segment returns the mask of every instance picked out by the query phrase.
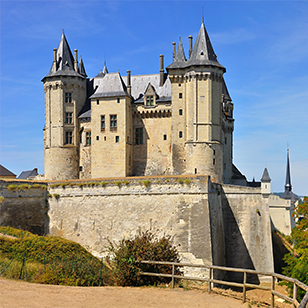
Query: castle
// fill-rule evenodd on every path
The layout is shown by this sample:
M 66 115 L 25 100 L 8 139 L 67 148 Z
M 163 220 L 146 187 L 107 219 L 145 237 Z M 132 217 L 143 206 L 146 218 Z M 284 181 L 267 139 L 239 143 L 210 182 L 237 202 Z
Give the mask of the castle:
M 189 36 L 189 55 L 186 59 L 181 39 L 177 47 L 173 42 L 173 62 L 164 69 L 164 56 L 160 54 L 160 69 L 158 74 L 133 76 L 129 70 L 124 77 L 117 73 L 109 73 L 105 64 L 104 69 L 94 78 L 87 78 L 83 60 L 78 61 L 78 51 L 74 49 L 74 58 L 63 32 L 58 49 L 54 49 L 54 57 L 50 73 L 43 78 L 45 97 L 45 125 L 44 130 L 45 180 L 102 178 L 150 175 L 210 175 L 213 182 L 221 183 L 247 185 L 246 179 L 232 163 L 233 132 L 234 128 L 233 107 L 223 76 L 226 70 L 218 61 L 203 22 L 194 45 L 192 36 Z

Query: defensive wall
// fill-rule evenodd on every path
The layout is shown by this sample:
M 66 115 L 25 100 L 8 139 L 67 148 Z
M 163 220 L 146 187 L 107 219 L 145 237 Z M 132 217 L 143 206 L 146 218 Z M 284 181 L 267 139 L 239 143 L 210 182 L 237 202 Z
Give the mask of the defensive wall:
M 78 242 L 96 256 L 105 256 L 108 239 L 115 243 L 134 235 L 139 231 L 151 230 L 160 235 L 164 234 L 171 235 L 181 254 L 183 262 L 220 265 L 255 269 L 259 271 L 273 271 L 273 257 L 269 209 L 261 194 L 260 188 L 255 188 L 215 184 L 206 176 L 169 176 L 163 177 L 155 176 L 94 180 L 88 181 L 78 180 L 55 182 L 48 182 L 47 191 L 38 192 L 36 188 L 14 191 L 7 190 L 8 183 L 1 186 L 1 194 L 5 199 L 0 205 L 0 224 L 23 228 L 32 231 L 36 225 L 42 225 L 45 233 L 66 238 Z M 24 224 L 15 221 L 22 221 L 22 217 L 26 218 Z

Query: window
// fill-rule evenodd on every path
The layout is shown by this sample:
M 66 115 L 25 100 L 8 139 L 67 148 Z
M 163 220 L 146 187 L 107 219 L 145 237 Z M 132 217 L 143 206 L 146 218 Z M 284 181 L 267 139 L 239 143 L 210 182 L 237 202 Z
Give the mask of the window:
M 179 82 L 178 86 L 181 87 L 181 84 Z
M 154 96 L 152 95 L 148 96 L 146 96 L 146 106 L 154 106 Z
M 183 114 L 183 110 L 181 109 L 179 109 L 179 115 L 181 116 Z
M 227 144 L 227 137 L 225 137 L 225 144 Z
M 213 149 L 213 155 L 217 154 L 216 153 L 215 149 Z
M 82 166 L 79 166 L 79 170 L 80 172 L 84 169 L 83 168 Z
M 167 135 L 165 133 L 163 136 L 163 140 L 167 140 Z
M 182 93 L 179 93 L 179 99 L 182 99 Z
M 97 105 L 99 105 L 99 100 L 97 99 L 96 103 L 97 101 Z
M 72 124 L 73 122 L 72 115 L 74 114 L 71 112 L 66 112 L 65 115 L 65 123 L 68 124 Z
M 101 131 L 105 131 L 105 115 L 101 115 Z
M 195 168 L 195 174 L 197 174 L 197 168 Z
M 65 94 L 65 103 L 72 103 L 72 93 L 68 93 L 70 92 L 66 93 Z
M 135 131 L 135 143 L 136 145 L 140 145 L 143 144 L 143 128 L 136 128 Z
M 216 161 L 214 157 L 213 161 L 213 165 L 215 165 Z
M 86 145 L 89 146 L 91 145 L 91 133 L 92 132 L 88 131 L 86 133 Z
M 179 138 L 182 138 L 183 136 L 183 134 L 181 130 L 179 133 Z
M 71 131 L 67 131 L 66 134 L 65 144 L 72 144 L 73 142 L 73 138 L 72 140 L 73 136 L 73 132 Z
M 117 98 L 117 103 L 120 103 L 120 98 Z
M 99 140 L 99 136 L 96 136 L 96 140 L 98 141 Z
M 119 136 L 115 136 L 115 142 L 118 143 L 119 141 Z
M 110 115 L 110 130 L 112 131 L 116 131 L 117 129 L 117 115 Z

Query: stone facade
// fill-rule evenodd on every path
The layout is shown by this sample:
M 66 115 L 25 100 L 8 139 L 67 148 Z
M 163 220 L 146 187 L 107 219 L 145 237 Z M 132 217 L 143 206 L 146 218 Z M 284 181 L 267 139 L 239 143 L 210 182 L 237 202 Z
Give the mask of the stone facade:
M 98 178 L 120 176 L 169 175 L 185 175 L 205 174 L 210 175 L 213 182 L 222 183 L 233 183 L 232 145 L 233 141 L 233 106 L 223 76 L 226 70 L 217 60 L 203 22 L 194 46 L 190 37 L 189 59 L 186 59 L 181 40 L 178 45 L 177 52 L 174 44 L 173 63 L 168 66 L 165 74 L 164 57 L 160 54 L 160 70 L 159 74 L 133 76 L 129 70 L 123 78 L 119 73 L 109 73 L 106 66 L 95 78 L 87 78 L 82 59 L 78 63 L 76 49 L 74 58 L 63 32 L 58 49 L 54 49 L 54 60 L 49 74 L 43 78 L 45 93 L 45 125 L 44 134 L 45 156 L 45 179 L 51 180 Z

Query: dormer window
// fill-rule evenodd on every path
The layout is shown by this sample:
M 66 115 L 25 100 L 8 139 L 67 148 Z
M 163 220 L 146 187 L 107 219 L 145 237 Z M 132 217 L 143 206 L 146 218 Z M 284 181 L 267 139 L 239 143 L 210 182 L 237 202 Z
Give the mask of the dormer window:
M 154 106 L 154 96 L 152 95 L 147 95 L 145 99 L 146 99 L 146 106 Z

